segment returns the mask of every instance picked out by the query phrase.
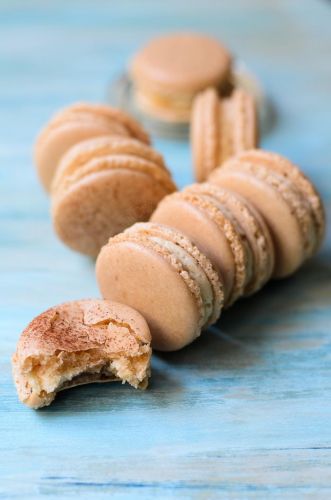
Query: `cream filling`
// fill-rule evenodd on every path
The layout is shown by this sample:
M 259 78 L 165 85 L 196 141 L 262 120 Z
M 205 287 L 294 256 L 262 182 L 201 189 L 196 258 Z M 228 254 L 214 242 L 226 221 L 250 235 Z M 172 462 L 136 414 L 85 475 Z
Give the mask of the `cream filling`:
M 149 239 L 153 241 L 163 248 L 172 253 L 178 261 L 180 261 L 183 267 L 189 274 L 192 279 L 198 284 L 204 308 L 203 315 L 203 326 L 207 323 L 213 314 L 214 302 L 214 295 L 212 286 L 207 276 L 197 261 L 186 251 L 178 245 L 168 240 L 165 240 L 156 236 L 149 236 Z

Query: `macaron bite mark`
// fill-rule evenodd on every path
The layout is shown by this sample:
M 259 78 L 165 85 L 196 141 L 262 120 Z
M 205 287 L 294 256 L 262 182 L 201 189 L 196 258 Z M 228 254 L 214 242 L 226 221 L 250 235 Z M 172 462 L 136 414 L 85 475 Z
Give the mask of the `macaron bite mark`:
M 92 138 L 75 145 L 63 158 L 54 179 L 52 193 L 52 216 L 55 230 L 62 241 L 73 249 L 91 256 L 96 256 L 108 239 L 138 221 L 147 221 L 161 198 L 177 189 L 160 155 L 148 146 L 134 139 L 115 136 Z
M 216 39 L 203 35 L 192 33 L 174 33 L 153 39 L 135 55 L 130 67 L 130 72 L 133 79 L 136 103 L 140 110 L 146 114 L 165 121 L 188 123 L 193 99 L 196 93 L 209 86 L 215 87 L 221 90 L 228 85 L 231 68 L 231 56 L 225 47 Z
M 42 184 L 47 191 L 50 191 L 53 177 L 56 170 L 61 159 L 68 149 L 81 141 L 94 137 L 108 135 L 116 135 L 135 138 L 146 144 L 150 143 L 149 136 L 135 120 L 121 110 L 107 106 L 84 103 L 78 103 L 67 107 L 55 114 L 48 123 L 42 130 L 36 140 L 34 155 L 38 173 Z
M 151 330 L 153 347 L 158 350 L 169 351 L 180 349 L 191 342 L 200 335 L 201 329 L 215 322 L 220 314 L 223 302 L 223 290 L 221 281 L 209 260 L 179 231 L 159 224 L 141 223 L 133 226 L 121 234 L 110 239 L 108 244 L 103 247 L 98 257 L 96 265 L 96 275 L 100 290 L 104 297 L 123 301 L 138 310 L 146 318 Z
M 223 98 L 219 96 L 214 88 L 209 88 L 196 96 L 193 104 L 190 133 L 192 153 L 196 180 L 200 182 L 206 180 L 209 174 L 231 156 L 244 150 L 253 148 L 258 145 L 258 117 L 254 97 L 241 89 L 235 90 L 229 98 Z
M 225 308 L 230 305 L 241 296 L 253 293 L 262 287 L 269 278 L 273 269 L 274 259 L 273 247 L 269 232 L 264 222 L 252 205 L 231 191 L 218 188 L 209 183 L 191 185 L 182 191 L 168 196 L 161 201 L 151 218 L 153 222 L 163 223 L 174 227 L 186 234 L 195 245 L 209 258 L 224 282 Z
M 59 391 L 79 385 L 95 382 L 122 381 L 127 382 L 135 388 L 146 389 L 150 375 L 151 337 L 147 323 L 139 313 L 128 306 L 109 301 L 95 299 L 69 302 L 49 309 L 35 318 L 22 333 L 12 360 L 14 380 L 21 402 L 35 409 L 49 405 Z
M 273 277 L 281 278 L 291 274 L 309 257 L 316 251 L 324 231 L 323 224 L 324 219 L 322 205 L 316 192 L 307 179 L 299 175 L 299 170 L 289 162 L 286 167 L 279 157 L 266 152 L 262 153 L 253 151 L 244 152 L 229 160 L 213 172 L 209 178 L 210 182 L 237 192 L 250 201 L 261 214 L 269 227 L 275 246 L 275 266 Z M 303 181 L 309 185 L 310 195 L 306 196 L 308 192 L 303 190 Z

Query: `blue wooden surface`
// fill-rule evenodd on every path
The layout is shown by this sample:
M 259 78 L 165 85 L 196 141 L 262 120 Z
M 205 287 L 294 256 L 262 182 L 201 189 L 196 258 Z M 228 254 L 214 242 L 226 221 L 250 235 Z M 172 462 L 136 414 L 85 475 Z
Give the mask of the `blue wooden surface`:
M 40 188 L 32 166 L 31 147 L 36 132 L 54 109 L 76 100 L 103 100 L 108 82 L 121 71 L 126 60 L 145 39 L 158 32 L 184 28 L 202 30 L 220 36 L 260 78 L 277 109 L 274 126 L 263 138 L 263 146 L 291 157 L 315 180 L 331 213 L 331 104 L 331 5 L 325 0 L 267 0 L 138 1 L 10 1 L 0 3 L 0 452 L 0 498 L 70 498 L 74 497 L 153 498 L 331 498 L 331 422 L 330 379 L 331 282 L 330 235 L 320 254 L 291 279 L 271 284 L 255 297 L 242 301 L 223 315 L 219 325 L 182 352 L 154 356 L 151 388 L 144 393 L 117 384 L 81 387 L 62 393 L 51 407 L 36 413 L 19 405 L 10 375 L 10 357 L 21 330 L 34 315 L 51 305 L 70 299 L 98 295 L 92 264 L 88 259 L 70 252 L 56 240 L 50 224 L 47 199 Z M 180 186 L 191 181 L 189 148 L 186 142 L 156 141 L 158 148 L 163 152 Z

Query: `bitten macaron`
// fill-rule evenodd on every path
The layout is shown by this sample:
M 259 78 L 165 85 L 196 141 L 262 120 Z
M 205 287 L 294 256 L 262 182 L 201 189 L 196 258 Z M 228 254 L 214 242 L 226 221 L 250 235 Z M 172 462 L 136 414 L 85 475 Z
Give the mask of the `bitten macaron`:
M 122 381 L 127 382 L 134 387 L 143 389 L 147 387 L 150 374 L 151 342 L 151 335 L 146 321 L 138 312 L 123 304 L 97 299 L 89 299 L 69 302 L 50 308 L 32 320 L 23 332 L 18 342 L 17 348 L 12 360 L 14 379 L 20 401 L 33 409 L 49 405 L 54 399 L 59 391 L 79 385 L 95 382 Z
M 110 240 L 101 250 L 96 263 L 96 276 L 101 293 L 104 298 L 124 302 L 140 312 L 145 318 L 151 330 L 153 347 L 158 350 L 169 351 L 180 349 L 191 342 L 200 335 L 201 329 L 215 322 L 221 313 L 223 301 L 223 285 L 209 259 L 194 246 L 184 234 L 172 228 L 163 225 L 151 223 L 138 223 Z
M 123 111 L 109 106 L 103 105 L 84 103 L 76 103 L 65 108 L 55 114 L 41 131 L 36 141 L 34 152 L 35 161 L 39 177 L 42 184 L 47 191 L 50 191 L 52 180 L 60 160 L 70 147 L 86 139 L 99 136 L 110 135 L 117 135 L 125 137 L 132 137 L 146 144 L 150 143 L 149 136 L 137 122 Z
M 176 190 L 175 186 L 160 154 L 142 142 L 128 137 L 114 136 L 104 136 L 86 140 L 72 147 L 62 159 L 55 175 L 52 191 L 52 218 L 55 230 L 60 239 L 72 249 L 91 256 L 96 256 L 108 239 L 138 221 L 147 221 L 160 200 L 166 195 Z
M 182 191 L 165 197 L 160 203 L 151 217 L 151 221 L 172 226 L 186 234 L 190 239 L 211 261 L 224 284 L 225 307 L 229 306 L 242 295 L 248 295 L 257 291 L 267 282 L 273 272 L 274 260 L 274 248 L 268 228 L 263 219 L 253 205 L 235 192 L 206 183 L 190 185 Z
M 130 66 L 130 72 L 133 82 L 135 100 L 138 108 L 147 115 L 164 121 L 188 123 L 190 118 L 190 112 L 193 99 L 198 92 L 210 86 L 216 88 L 221 91 L 228 87 L 231 73 L 231 56 L 227 49 L 216 39 L 202 34 L 181 32 L 161 36 L 153 39 L 144 46 L 134 57 Z
M 209 178 L 210 182 L 237 192 L 251 202 L 264 218 L 270 230 L 275 248 L 275 265 L 273 276 L 279 278 L 288 276 L 298 269 L 302 263 L 316 252 L 322 241 L 325 229 L 325 219 L 323 205 L 317 192 L 310 180 L 293 164 L 285 158 L 277 154 L 259 150 L 252 150 L 243 152 L 224 163 L 221 167 L 213 171 Z
M 234 90 L 230 97 L 225 98 L 219 96 L 214 88 L 210 88 L 198 94 L 194 100 L 191 117 L 190 128 L 190 138 L 195 177 L 198 182 L 205 181 L 210 173 L 230 157 L 244 150 L 255 148 L 258 144 L 258 116 L 254 97 L 242 89 Z

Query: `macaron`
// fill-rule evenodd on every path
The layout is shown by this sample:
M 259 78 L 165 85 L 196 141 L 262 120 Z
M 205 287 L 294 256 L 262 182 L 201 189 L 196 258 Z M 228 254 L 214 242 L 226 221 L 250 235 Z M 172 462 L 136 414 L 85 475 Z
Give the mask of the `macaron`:
M 54 399 L 59 391 L 72 387 L 93 382 L 126 381 L 135 388 L 146 389 L 150 375 L 151 335 L 145 319 L 135 310 L 125 305 L 106 300 L 92 299 L 68 302 L 51 308 L 34 318 L 20 336 L 15 354 L 12 359 L 13 375 L 20 401 L 33 409 L 49 405 Z
M 151 221 L 160 223 L 175 227 L 187 235 L 190 239 L 210 260 L 224 282 L 225 308 L 230 305 L 241 296 L 253 293 L 260 289 L 270 277 L 273 270 L 274 260 L 273 246 L 269 231 L 261 216 L 248 201 L 233 192 L 207 183 L 190 185 L 181 192 L 175 193 L 164 198 L 160 203 L 151 217 Z
M 141 111 L 148 115 L 164 121 L 188 123 L 190 118 L 190 112 L 193 99 L 196 93 L 209 86 L 214 87 L 221 90 L 228 86 L 231 72 L 231 56 L 228 50 L 218 40 L 208 36 L 194 33 L 179 32 L 161 36 L 153 39 L 144 46 L 134 57 L 130 66 L 130 73 L 133 81 L 136 104 Z
M 230 97 L 226 98 L 220 97 L 214 88 L 209 88 L 195 96 L 192 110 L 190 128 L 190 137 L 195 176 L 198 182 L 205 181 L 210 173 L 227 159 L 236 154 L 247 149 L 255 148 L 258 144 L 258 117 L 254 97 L 243 89 L 234 90 Z
M 283 176 L 292 182 L 300 192 L 302 196 L 306 199 L 310 207 L 314 225 L 315 227 L 315 244 L 312 248 L 313 252 L 317 251 L 323 240 L 325 233 L 325 228 L 326 224 L 324 207 L 320 196 L 310 179 L 300 170 L 300 168 L 284 157 L 278 154 L 264 151 L 265 150 L 255 149 L 253 150 L 246 151 L 241 154 L 241 160 L 252 162 L 259 164 L 273 170 L 277 173 Z
M 180 349 L 191 342 L 200 335 L 201 330 L 217 320 L 221 312 L 223 300 L 223 285 L 209 259 L 180 232 L 164 225 L 151 223 L 138 223 L 110 240 L 102 249 L 97 259 L 96 266 L 97 281 L 103 297 L 126 303 L 140 312 L 146 319 L 152 333 L 152 345 L 156 350 L 169 351 Z
M 166 195 L 176 190 L 175 186 L 160 154 L 141 142 L 132 138 L 116 136 L 104 136 L 83 141 L 71 148 L 61 161 L 54 179 L 52 191 L 52 219 L 55 230 L 60 239 L 72 249 L 90 256 L 96 256 L 108 239 L 138 221 L 147 221 L 160 200 Z
M 324 229 L 324 220 L 322 204 L 315 189 L 310 183 L 291 162 L 271 153 L 265 152 L 254 151 L 244 152 L 229 160 L 219 168 L 213 171 L 209 178 L 210 182 L 237 192 L 250 201 L 261 214 L 269 227 L 275 247 L 275 264 L 273 277 L 280 278 L 290 275 L 308 258 L 315 252 L 321 240 Z
M 34 153 L 35 161 L 39 177 L 44 188 L 48 191 L 50 190 L 53 177 L 59 162 L 68 149 L 79 142 L 86 139 L 99 136 L 110 135 L 116 135 L 135 138 L 149 145 L 149 136 L 135 120 L 122 111 L 108 106 L 102 105 L 83 103 L 76 103 L 56 113 L 42 130 L 37 138 Z

